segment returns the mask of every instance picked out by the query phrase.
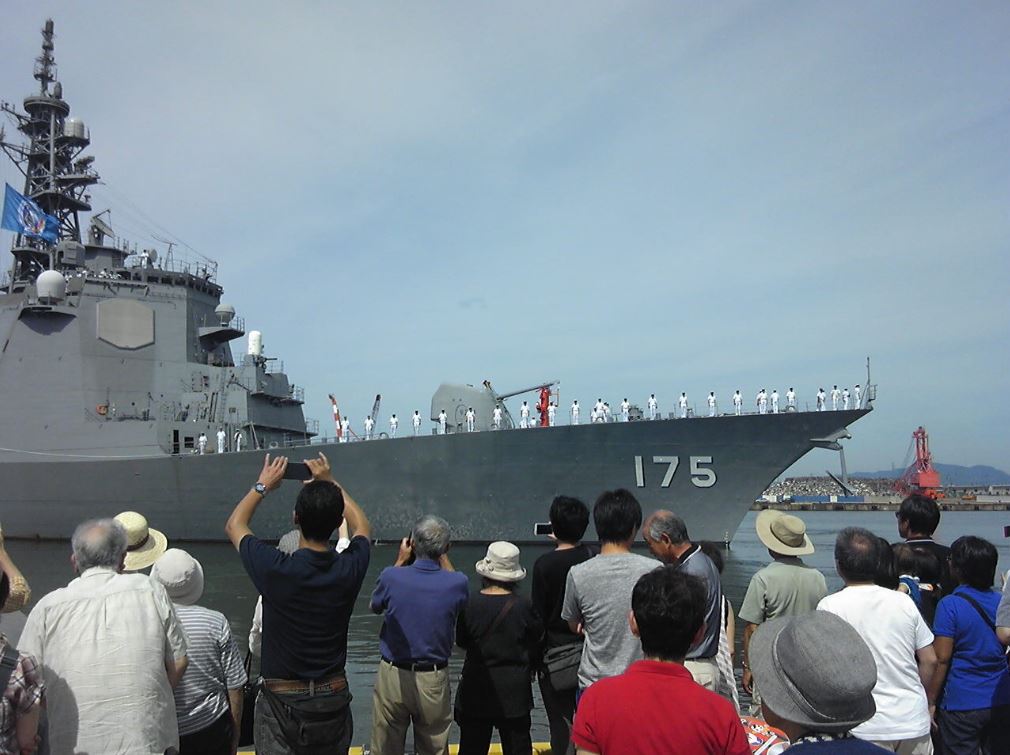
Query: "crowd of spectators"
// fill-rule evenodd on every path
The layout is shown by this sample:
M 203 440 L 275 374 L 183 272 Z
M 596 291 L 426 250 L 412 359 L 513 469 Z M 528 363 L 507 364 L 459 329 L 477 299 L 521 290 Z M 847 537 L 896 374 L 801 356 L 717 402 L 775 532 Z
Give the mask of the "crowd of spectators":
M 549 507 L 556 548 L 535 560 L 528 596 L 520 589 L 528 575 L 518 546 L 494 541 L 473 568 L 481 584 L 476 593 L 450 560 L 451 524 L 434 515 L 421 516 L 377 581 L 367 604 L 383 617 L 372 696 L 371 753 L 400 755 L 408 750 L 424 755 L 448 752 L 451 722 L 458 723 L 461 755 L 486 755 L 495 730 L 507 755 L 530 754 L 534 679 L 540 686 L 555 753 L 774 753 L 787 746 L 797 753 L 1010 753 L 1010 586 L 994 592 L 998 551 L 985 539 L 966 535 L 947 548 L 931 539 L 941 516 L 935 501 L 914 494 L 903 501 L 896 517 L 901 541 L 893 545 L 859 526 L 842 529 L 834 544 L 835 568 L 845 588 L 829 595 L 824 574 L 802 561 L 815 550 L 801 518 L 773 510 L 760 513 L 754 526 L 772 561 L 753 575 L 738 614 L 743 627 L 742 688 L 752 695 L 752 709 L 740 711 L 734 664 L 735 614 L 721 587 L 722 553 L 709 544 L 693 542 L 683 519 L 672 511 L 655 511 L 647 519 L 628 490 L 603 491 L 591 510 L 600 545 L 583 544 L 591 512 L 581 500 L 559 495 Z M 0 633 L 0 753 L 217 753 L 235 755 L 246 707 L 258 753 L 346 753 L 355 734 L 346 666 L 348 625 L 372 555 L 369 518 L 320 456 L 307 462 L 312 476 L 299 493 L 293 514 L 296 529 L 278 547 L 256 536 L 251 526 L 259 505 L 283 480 L 287 459 L 267 457 L 258 480 L 236 505 L 224 529 L 262 599 L 257 630 L 261 678 L 251 685 L 227 617 L 199 605 L 205 584 L 202 565 L 134 512 L 80 524 L 70 541 L 75 579 L 34 603 L 15 647 Z M 29 584 L 6 553 L 0 532 L 0 609 L 18 611 L 30 602 Z M 449 679 L 448 662 L 455 646 L 466 652 L 459 680 Z M 653 558 L 631 551 L 640 534 Z M 760 730 L 780 743 L 772 750 Z
M 762 496 L 776 497 L 780 499 L 793 498 L 799 496 L 828 496 L 847 495 L 834 480 L 829 477 L 814 476 L 789 478 L 773 482 L 764 492 Z M 852 491 L 851 495 L 862 496 L 894 496 L 894 479 L 882 478 L 849 478 L 848 484 Z

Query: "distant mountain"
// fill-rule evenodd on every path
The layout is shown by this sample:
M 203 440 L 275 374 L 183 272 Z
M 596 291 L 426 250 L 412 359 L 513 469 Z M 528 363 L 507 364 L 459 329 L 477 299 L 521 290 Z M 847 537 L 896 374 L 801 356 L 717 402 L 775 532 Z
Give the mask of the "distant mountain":
M 935 467 L 941 476 L 942 484 L 946 486 L 971 486 L 1010 485 L 1010 474 L 990 466 L 978 465 L 969 467 L 957 465 L 935 463 Z M 886 470 L 877 472 L 854 472 L 849 475 L 858 478 L 887 478 L 892 479 L 900 476 L 903 470 Z

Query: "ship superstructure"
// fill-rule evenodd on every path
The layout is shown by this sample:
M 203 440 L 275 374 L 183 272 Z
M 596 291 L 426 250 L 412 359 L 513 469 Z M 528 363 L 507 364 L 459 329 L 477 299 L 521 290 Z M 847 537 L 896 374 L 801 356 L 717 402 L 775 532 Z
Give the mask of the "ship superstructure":
M 117 238 L 109 211 L 93 213 L 89 191 L 100 179 L 87 152 L 91 137 L 84 122 L 73 116 L 55 71 L 53 22 L 47 20 L 34 72 L 39 90 L 25 98 L 21 109 L 3 102 L 2 109 L 25 139 L 19 144 L 0 134 L 0 146 L 24 174 L 23 194 L 56 220 L 55 242 L 20 232 L 13 241 L 13 261 L 0 292 L 0 513 L 6 536 L 67 538 L 79 521 L 130 509 L 143 512 L 154 525 L 176 539 L 223 540 L 223 524 L 234 503 L 256 478 L 264 450 L 287 453 L 295 459 L 326 452 L 341 483 L 367 508 L 377 539 L 399 541 L 420 513 L 437 513 L 451 522 L 456 541 L 536 540 L 534 523 L 545 520 L 551 499 L 561 493 L 592 501 L 602 490 L 623 487 L 633 490 L 647 512 L 666 507 L 686 517 L 694 538 L 720 539 L 734 531 L 756 497 L 785 469 L 813 448 L 837 448 L 849 425 L 871 411 L 872 387 L 854 410 L 615 422 L 547 427 L 544 418 L 521 431 L 505 409 L 500 431 L 488 428 L 491 412 L 513 393 L 498 394 L 489 386 L 442 384 L 431 401 L 431 420 L 446 411 L 446 432 L 349 443 L 322 440 L 303 412 L 304 391 L 289 381 L 280 362 L 265 356 L 259 331 L 250 331 L 222 297 L 215 263 L 206 258 L 139 248 Z M 290 527 L 290 511 L 299 485 L 290 482 L 273 495 L 256 519 L 259 533 L 278 536 Z M 475 432 L 460 432 L 470 408 L 479 412 Z M 552 382 L 539 384 L 541 411 L 550 403 Z M 237 356 L 231 346 L 245 335 L 249 347 Z M 224 434 L 225 453 L 216 452 L 218 432 Z M 196 453 L 205 437 L 207 454 Z
M 23 194 L 35 201 L 43 211 L 59 220 L 56 243 L 17 233 L 12 249 L 13 259 L 0 304 L 0 396 L 17 403 L 19 421 L 0 423 L 0 440 L 5 461 L 36 458 L 38 454 L 93 458 L 187 453 L 196 447 L 201 432 L 213 439 L 220 427 L 226 432 L 229 446 L 268 447 L 311 439 L 317 428 L 307 425 L 302 411 L 303 391 L 289 382 L 280 362 L 265 358 L 259 345 L 236 360 L 231 343 L 246 335 L 243 321 L 221 298 L 216 263 L 208 259 L 133 247 L 116 237 L 108 212 L 96 213 L 83 228 L 81 215 L 92 211 L 88 189 L 100 181 L 92 157 L 84 154 L 91 141 L 85 122 L 73 116 L 56 73 L 52 21 L 47 21 L 34 73 L 40 89 L 23 100 L 23 113 L 7 102 L 1 106 L 28 141 L 19 145 L 0 138 L 0 145 L 25 175 Z

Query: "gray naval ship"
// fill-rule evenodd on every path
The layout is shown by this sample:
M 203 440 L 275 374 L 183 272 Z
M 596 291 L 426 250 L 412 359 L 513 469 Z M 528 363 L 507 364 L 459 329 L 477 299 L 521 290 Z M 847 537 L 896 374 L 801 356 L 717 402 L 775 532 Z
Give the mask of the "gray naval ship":
M 591 502 L 603 490 L 625 486 L 635 492 L 646 511 L 668 507 L 685 517 L 695 538 L 721 539 L 734 532 L 754 499 L 787 467 L 815 447 L 838 449 L 849 425 L 872 410 L 872 388 L 855 409 L 602 423 L 518 429 L 491 385 L 441 385 L 432 399 L 430 421 L 444 409 L 448 415 L 446 432 L 412 436 L 340 443 L 319 438 L 317 423 L 305 419 L 303 390 L 289 380 L 280 361 L 265 357 L 258 332 L 245 333 L 244 323 L 222 299 L 216 264 L 138 248 L 116 236 L 108 212 L 92 213 L 88 189 L 100 179 L 86 150 L 91 137 L 83 121 L 74 117 L 56 76 L 52 20 L 42 29 L 43 43 L 33 71 L 39 90 L 25 98 L 21 109 L 4 102 L 1 109 L 23 135 L 16 144 L 0 133 L 0 146 L 25 175 L 23 193 L 59 222 L 58 239 L 50 242 L 24 232 L 14 235 L 12 262 L 0 295 L 0 522 L 9 537 L 67 538 L 80 520 L 136 509 L 173 539 L 224 540 L 223 525 L 232 507 L 256 479 L 266 448 L 298 460 L 325 451 L 338 478 L 368 511 L 378 540 L 398 540 L 422 511 L 445 516 L 460 541 L 538 541 L 534 523 L 545 520 L 552 496 L 567 493 Z M 287 482 L 262 504 L 254 524 L 258 532 L 274 537 L 287 529 L 299 483 Z M 503 407 L 503 428 L 495 432 L 489 427 L 494 406 Z M 476 412 L 477 432 L 463 432 L 468 407 Z M 228 452 L 215 454 L 217 430 L 226 433 Z M 198 453 L 201 433 L 209 439 L 207 454 Z M 233 350 L 232 344 L 245 337 L 249 348 Z

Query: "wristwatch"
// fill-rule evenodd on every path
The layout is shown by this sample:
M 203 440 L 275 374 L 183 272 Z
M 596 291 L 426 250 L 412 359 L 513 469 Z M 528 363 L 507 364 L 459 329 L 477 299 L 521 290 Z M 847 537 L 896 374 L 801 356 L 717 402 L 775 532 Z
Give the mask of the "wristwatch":
M 256 482 L 252 489 L 257 493 L 265 497 L 267 493 L 267 489 L 265 485 L 261 482 Z

